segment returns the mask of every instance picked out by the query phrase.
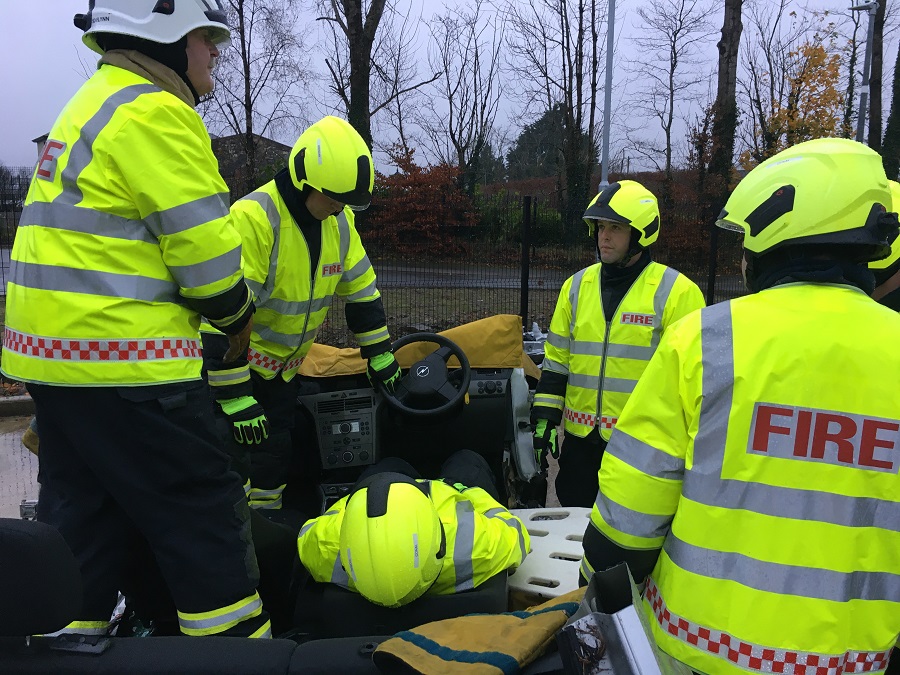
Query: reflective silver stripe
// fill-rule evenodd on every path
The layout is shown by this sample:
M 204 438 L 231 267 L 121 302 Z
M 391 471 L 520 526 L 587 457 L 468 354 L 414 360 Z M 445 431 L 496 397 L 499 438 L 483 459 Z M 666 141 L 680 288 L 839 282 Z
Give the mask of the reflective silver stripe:
M 352 302 L 371 299 L 377 294 L 377 289 L 375 280 L 364 288 L 354 293 L 342 297 L 348 302 Z
M 81 127 L 79 137 L 72 145 L 66 166 L 61 175 L 62 191 L 53 201 L 54 203 L 74 205 L 83 201 L 83 194 L 77 183 L 78 178 L 93 159 L 93 145 L 99 135 L 112 118 L 120 106 L 130 103 L 145 93 L 153 93 L 162 91 L 157 86 L 149 84 L 135 84 L 123 88 L 115 92 L 103 102 L 97 112 Z
M 543 405 L 561 409 L 564 405 L 564 397 L 556 395 L 542 394 L 535 393 L 533 401 L 533 405 Z
M 298 535 L 298 539 L 302 537 L 315 525 L 315 521 L 311 521 L 306 523 L 302 526 L 300 531 Z
M 188 265 L 168 265 L 169 270 L 181 288 L 188 289 L 201 287 L 222 280 L 222 270 L 239 270 L 241 266 L 241 246 L 239 245 L 233 249 L 208 260 Z
M 568 376 L 568 385 L 580 387 L 591 390 L 596 391 L 599 389 L 600 378 L 599 375 L 586 375 L 580 373 L 570 372 Z
M 141 241 L 145 243 L 157 243 L 155 236 L 149 231 L 143 221 L 130 219 L 88 208 L 55 202 L 34 202 L 24 207 L 20 218 L 19 227 L 36 226 L 52 228 L 72 232 L 88 234 L 129 241 Z
M 656 350 L 656 346 L 652 347 L 635 345 L 629 345 L 614 343 L 607 344 L 607 356 L 618 358 L 627 358 L 636 360 L 649 361 L 652 357 Z
M 703 576 L 732 581 L 765 592 L 841 602 L 848 602 L 855 599 L 874 601 L 900 602 L 900 575 L 883 572 L 869 572 L 861 571 L 845 572 L 764 561 L 738 553 L 718 551 L 689 544 L 670 531 L 663 548 L 675 565 L 689 572 Z
M 213 370 L 209 370 L 207 374 L 210 386 L 226 386 L 233 383 L 243 381 L 249 379 L 249 368 L 246 366 L 238 370 L 219 371 Z
M 352 268 L 343 272 L 341 279 L 341 283 L 349 283 L 365 275 L 372 267 L 372 266 L 366 254 Z
M 341 211 L 336 217 L 340 239 L 339 249 L 340 251 L 340 260 L 343 265 L 349 253 L 350 243 L 350 227 L 349 222 L 344 211 Z
M 849 527 L 875 527 L 889 531 L 900 532 L 900 502 L 889 502 L 874 498 L 849 496 L 830 493 L 739 481 L 688 471 L 681 493 L 688 499 L 709 506 L 733 509 L 743 509 L 766 515 L 791 519 L 826 523 Z
M 390 337 L 388 329 L 386 328 L 374 333 L 368 333 L 363 337 L 357 333 L 355 336 L 360 346 L 367 346 L 387 339 Z
M 685 463 L 683 459 L 668 454 L 616 428 L 612 433 L 606 452 L 632 467 L 645 474 L 656 477 L 673 480 L 682 480 L 684 475 Z
M 23 287 L 42 290 L 68 292 L 154 302 L 166 302 L 180 304 L 186 304 L 180 295 L 178 285 L 172 281 L 141 276 L 49 265 L 19 261 L 14 259 L 10 263 L 9 281 Z
M 178 618 L 180 627 L 186 631 L 206 631 L 210 629 L 215 629 L 227 625 L 233 625 L 248 617 L 262 608 L 261 600 L 258 595 L 247 599 L 247 603 L 227 613 L 213 617 L 201 619 L 191 619 L 192 614 L 178 612 Z
M 267 192 L 257 191 L 243 197 L 240 201 L 250 201 L 259 204 L 264 211 L 273 231 L 273 243 L 266 280 L 255 293 L 257 297 L 257 308 L 261 307 L 267 303 L 275 285 L 280 243 L 281 217 L 272 197 Z
M 337 555 L 332 571 L 331 582 L 345 587 L 349 587 L 349 578 L 341 563 L 340 554 Z
M 517 534 L 520 552 L 523 561 L 527 554 L 525 539 L 521 522 L 506 509 L 501 507 L 488 510 L 484 515 L 489 518 L 501 520 L 504 524 L 516 530 Z M 512 516 L 509 518 L 503 518 L 504 515 Z
M 564 375 L 569 375 L 569 369 L 567 365 L 558 362 L 546 356 L 545 357 L 542 364 L 542 369 L 545 370 L 558 373 Z
M 178 206 L 151 214 L 144 218 L 144 222 L 151 233 L 157 237 L 179 234 L 199 225 L 225 217 L 229 215 L 228 198 L 226 194 L 219 193 L 197 199 Z
M 277 298 L 269 297 L 264 304 L 265 308 L 284 316 L 305 316 L 309 310 L 310 304 L 310 300 L 292 301 Z
M 677 278 L 680 274 L 676 270 L 667 267 L 663 273 L 662 278 L 654 296 L 654 310 L 653 327 L 650 346 L 654 352 L 660 341 L 662 333 L 662 320 L 667 302 Z
M 286 485 L 282 485 L 277 488 L 269 490 L 260 489 L 255 487 L 251 489 L 251 494 L 254 499 L 268 499 L 280 496 L 286 487 Z
M 558 349 L 568 351 L 570 348 L 570 338 L 567 336 L 563 336 L 551 331 L 547 335 L 547 343 Z
M 573 276 L 569 292 L 570 314 L 569 336 L 574 336 L 574 329 L 577 316 L 577 308 L 580 290 L 580 286 L 586 269 L 582 269 Z
M 724 460 L 728 421 L 733 402 L 734 366 L 732 320 L 730 303 L 726 302 L 701 310 L 702 386 L 703 395 L 701 399 L 698 429 L 694 444 L 694 453 L 691 474 L 704 474 L 720 476 Z
M 253 294 L 254 299 L 258 299 L 260 293 L 262 289 L 262 284 L 252 279 L 245 277 L 245 281 L 248 286 Z
M 453 560 L 456 578 L 455 591 L 459 592 L 474 588 L 473 556 L 475 529 L 475 516 L 472 503 L 467 500 L 463 500 L 456 503 L 457 530 L 454 545 Z
M 637 380 L 622 378 L 605 377 L 603 381 L 604 385 L 603 388 L 604 392 L 631 393 L 637 384 Z
M 605 343 L 601 341 L 594 341 L 582 340 L 574 340 L 571 346 L 570 352 L 572 355 L 595 356 L 603 356 L 605 351 Z
M 636 537 L 653 538 L 663 537 L 668 533 L 673 515 L 652 515 L 633 510 L 612 500 L 598 491 L 595 504 L 604 521 L 617 530 Z

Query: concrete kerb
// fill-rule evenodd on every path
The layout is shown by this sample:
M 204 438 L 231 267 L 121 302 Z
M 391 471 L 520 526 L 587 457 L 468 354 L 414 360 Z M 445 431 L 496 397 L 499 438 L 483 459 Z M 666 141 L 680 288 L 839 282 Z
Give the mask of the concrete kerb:
M 0 417 L 23 416 L 29 416 L 34 414 L 35 410 L 34 402 L 30 396 L 26 395 L 0 397 Z

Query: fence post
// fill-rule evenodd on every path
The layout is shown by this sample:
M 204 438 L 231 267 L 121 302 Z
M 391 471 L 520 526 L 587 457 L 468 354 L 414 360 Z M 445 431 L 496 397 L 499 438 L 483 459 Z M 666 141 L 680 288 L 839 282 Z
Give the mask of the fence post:
M 531 235 L 530 237 L 531 221 L 531 212 L 532 196 L 523 196 L 523 220 L 521 236 L 521 243 L 522 247 L 521 256 L 520 312 L 524 330 L 528 330 L 528 306 L 530 259 Z
M 707 284 L 706 303 L 708 306 L 715 303 L 715 285 L 717 266 L 718 227 L 713 221 L 710 237 L 710 249 L 709 264 Z

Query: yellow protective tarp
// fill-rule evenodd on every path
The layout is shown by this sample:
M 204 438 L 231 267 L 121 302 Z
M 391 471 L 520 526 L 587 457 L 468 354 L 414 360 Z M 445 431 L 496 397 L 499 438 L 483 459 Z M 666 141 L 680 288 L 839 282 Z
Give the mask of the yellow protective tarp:
M 439 334 L 446 337 L 459 346 L 466 355 L 472 368 L 524 368 L 525 374 L 535 378 L 540 378 L 540 371 L 524 352 L 521 319 L 515 315 L 497 315 L 443 331 Z M 366 361 L 361 358 L 357 348 L 338 348 L 317 343 L 312 346 L 299 371 L 300 376 L 327 377 L 363 373 L 366 369 Z M 402 348 L 395 354 L 401 368 L 407 369 L 436 349 L 434 343 L 417 343 Z M 455 359 L 451 359 L 450 366 L 459 366 Z

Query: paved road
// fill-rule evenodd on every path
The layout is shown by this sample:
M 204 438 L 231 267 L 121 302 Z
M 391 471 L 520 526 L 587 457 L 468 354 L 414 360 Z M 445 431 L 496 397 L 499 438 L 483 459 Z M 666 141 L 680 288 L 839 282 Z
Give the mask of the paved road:
M 11 518 L 19 518 L 19 505 L 23 499 L 37 499 L 38 493 L 37 475 L 38 459 L 21 444 L 21 437 L 30 420 L 30 416 L 0 418 L 0 517 Z

